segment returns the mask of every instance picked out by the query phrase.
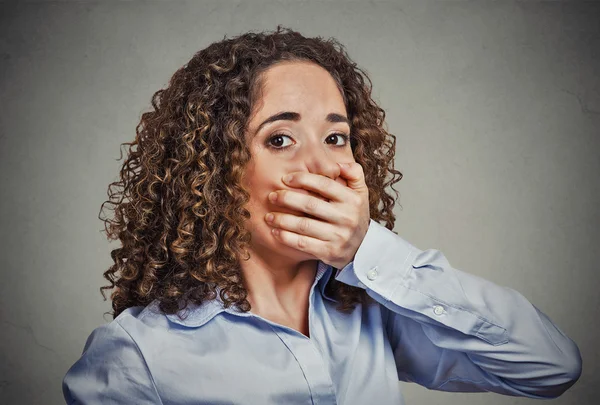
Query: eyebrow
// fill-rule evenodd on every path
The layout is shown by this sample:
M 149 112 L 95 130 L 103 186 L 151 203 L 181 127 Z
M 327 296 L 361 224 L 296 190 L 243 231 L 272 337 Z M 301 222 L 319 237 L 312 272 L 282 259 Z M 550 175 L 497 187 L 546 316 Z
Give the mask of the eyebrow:
M 276 121 L 283 120 L 298 121 L 301 119 L 301 115 L 296 112 L 284 111 L 271 116 L 261 123 L 256 130 L 255 133 L 256 134 L 260 131 L 262 127 L 269 123 Z M 344 122 L 350 127 L 352 127 L 348 118 L 340 114 L 334 113 L 329 113 L 326 117 L 326 121 L 332 123 Z

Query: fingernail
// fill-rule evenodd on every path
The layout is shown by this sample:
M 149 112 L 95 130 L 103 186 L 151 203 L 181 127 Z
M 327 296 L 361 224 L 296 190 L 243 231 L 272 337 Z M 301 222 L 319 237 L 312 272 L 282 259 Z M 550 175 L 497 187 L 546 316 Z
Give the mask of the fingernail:
M 280 232 L 280 230 L 276 228 L 274 228 L 273 227 L 272 232 L 275 236 L 279 236 Z
M 272 222 L 274 218 L 274 215 L 272 213 L 268 213 L 265 218 L 267 222 Z
M 349 165 L 348 163 L 339 163 L 338 161 L 338 164 L 342 167 L 346 168 L 350 166 Z
M 271 192 L 268 197 L 271 202 L 275 202 L 277 199 L 277 193 L 275 192 Z
M 283 182 L 287 183 L 291 182 L 292 178 L 293 180 L 293 176 L 292 174 L 288 174 L 286 175 L 282 178 Z

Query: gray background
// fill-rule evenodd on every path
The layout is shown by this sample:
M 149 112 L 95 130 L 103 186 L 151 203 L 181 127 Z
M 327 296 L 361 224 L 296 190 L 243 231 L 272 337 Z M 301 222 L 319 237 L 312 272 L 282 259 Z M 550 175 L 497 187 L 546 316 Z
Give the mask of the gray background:
M 396 167 L 402 171 L 396 230 L 417 247 L 441 249 L 455 267 L 520 291 L 579 345 L 583 358 L 583 375 L 577 384 L 552 404 L 600 404 L 598 331 L 600 239 L 600 8 L 598 3 L 563 1 L 526 2 L 420 1 L 357 2 L 337 1 L 74 2 L 2 3 L 0 7 L 0 211 L 2 267 L 0 285 L 0 403 L 5 404 L 62 404 L 61 378 L 80 355 L 87 337 L 96 326 L 109 321 L 109 301 L 103 301 L 98 288 L 106 283 L 101 274 L 113 263 L 108 253 L 119 245 L 106 241 L 98 215 L 108 184 L 118 178 L 119 143 L 132 140 L 142 112 L 149 109 L 150 98 L 193 53 L 215 41 L 250 30 L 274 29 L 279 22 L 310 36 L 336 36 L 373 79 L 375 98 L 386 111 L 388 129 L 398 137 Z M 413 384 L 402 383 L 406 404 L 533 404 L 539 401 L 487 393 L 475 394 L 434 392 Z

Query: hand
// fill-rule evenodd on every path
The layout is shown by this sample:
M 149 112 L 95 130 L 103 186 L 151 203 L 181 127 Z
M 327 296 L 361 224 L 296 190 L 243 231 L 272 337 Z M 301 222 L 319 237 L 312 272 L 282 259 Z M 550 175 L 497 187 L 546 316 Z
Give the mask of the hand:
M 306 172 L 290 173 L 291 179 L 283 178 L 284 183 L 295 188 L 302 188 L 321 195 L 329 201 L 291 190 L 278 190 L 268 195 L 271 202 L 278 205 L 287 207 L 309 214 L 311 218 L 280 212 L 270 212 L 265 217 L 266 222 L 274 227 L 272 231 L 276 238 L 286 245 L 310 254 L 328 265 L 341 269 L 352 261 L 367 232 L 370 223 L 369 196 L 362 167 L 358 163 L 352 162 L 346 167 L 340 164 L 340 176 L 347 181 L 347 187 L 327 177 Z M 272 221 L 268 220 L 270 213 L 273 217 Z M 276 200 L 271 199 L 275 196 Z

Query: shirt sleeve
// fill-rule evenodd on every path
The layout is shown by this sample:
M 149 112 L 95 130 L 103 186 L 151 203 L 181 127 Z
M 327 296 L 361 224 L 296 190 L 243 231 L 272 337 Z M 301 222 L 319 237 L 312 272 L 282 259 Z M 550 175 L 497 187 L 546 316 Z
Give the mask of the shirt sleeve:
M 109 323 L 96 328 L 87 339 L 82 356 L 68 371 L 63 380 L 62 387 L 64 397 L 67 405 L 118 404 L 162 404 L 152 378 L 145 361 L 136 343 L 116 319 Z
M 479 277 L 454 268 L 440 251 L 432 249 L 420 250 L 372 219 L 368 231 L 352 262 L 336 273 L 336 280 L 365 289 L 369 295 L 389 311 L 387 330 L 400 380 L 417 383 L 430 389 L 455 392 L 475 392 L 488 391 L 506 395 L 545 399 L 558 397 L 580 378 L 582 367 L 582 359 L 577 345 L 558 328 L 550 319 L 516 290 L 498 285 Z

